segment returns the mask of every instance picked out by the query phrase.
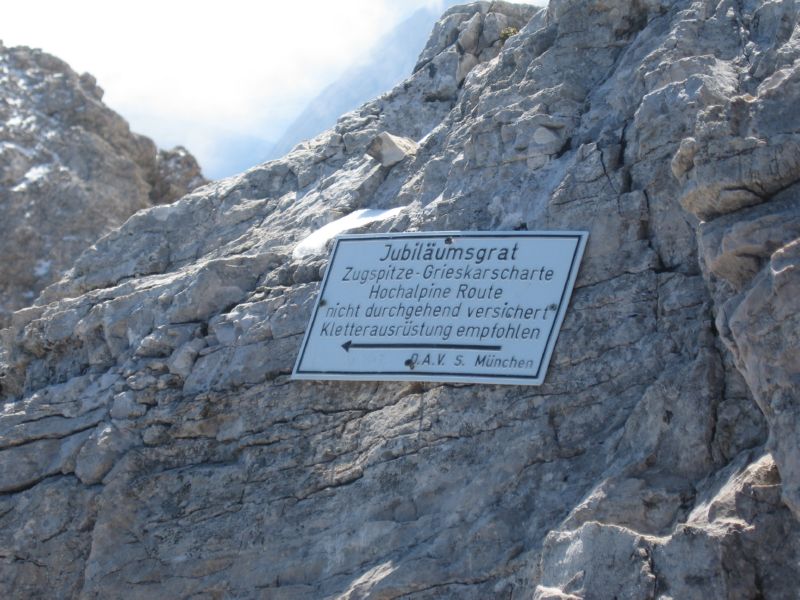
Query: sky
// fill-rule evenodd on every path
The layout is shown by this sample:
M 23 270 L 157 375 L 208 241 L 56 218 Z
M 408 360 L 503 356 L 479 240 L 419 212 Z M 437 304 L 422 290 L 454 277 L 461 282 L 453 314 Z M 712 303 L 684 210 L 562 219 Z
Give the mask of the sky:
M 75 71 L 92 73 L 105 91 L 104 102 L 128 120 L 133 131 L 150 136 L 162 149 L 184 144 L 198 159 L 206 174 L 212 178 L 224 176 L 221 153 L 233 143 L 252 143 L 255 152 L 275 140 L 316 94 L 364 57 L 366 51 L 397 24 L 421 7 L 441 9 L 444 0 L 312 0 L 276 1 L 140 0 L 136 2 L 115 2 L 91 0 L 20 0 L 5 4 L 0 25 L 0 38 L 6 46 L 21 45 L 38 47 L 68 62 Z

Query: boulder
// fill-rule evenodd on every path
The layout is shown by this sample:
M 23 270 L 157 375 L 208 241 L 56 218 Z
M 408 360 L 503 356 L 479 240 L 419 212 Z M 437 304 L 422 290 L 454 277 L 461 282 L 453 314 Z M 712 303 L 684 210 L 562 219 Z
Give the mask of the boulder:
M 380 162 L 382 167 L 391 167 L 405 159 L 407 157 L 416 154 L 418 146 L 413 140 L 393 135 L 387 132 L 382 132 L 372 140 L 367 148 L 366 154 Z

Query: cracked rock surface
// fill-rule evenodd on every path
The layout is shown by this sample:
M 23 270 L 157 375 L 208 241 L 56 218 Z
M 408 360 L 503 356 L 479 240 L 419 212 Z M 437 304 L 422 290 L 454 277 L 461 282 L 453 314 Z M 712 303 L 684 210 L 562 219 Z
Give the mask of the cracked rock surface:
M 59 279 L 81 253 L 101 237 L 120 225 L 137 210 L 173 201 L 206 182 L 194 157 L 181 147 L 168 151 L 158 151 L 152 140 L 131 132 L 126 121 L 102 103 L 103 92 L 90 74 L 78 75 L 62 61 L 41 51 L 22 47 L 5 47 L 0 42 L 0 258 L 0 327 L 8 326 L 11 312 L 30 305 L 45 287 Z
M 0 587 L 13 597 L 148 598 L 452 598 L 621 599 L 796 598 L 800 579 L 800 412 L 797 308 L 800 295 L 800 112 L 800 7 L 796 1 L 552 0 L 546 10 L 489 1 L 451 9 L 442 17 L 409 79 L 282 158 L 191 193 L 173 204 L 141 211 L 81 255 L 68 275 L 45 290 L 34 306 L 17 312 L 2 335 L 0 449 Z M 507 230 L 516 228 L 590 230 L 588 246 L 545 384 L 539 387 L 410 383 L 294 382 L 288 378 L 327 262 L 329 231 Z M 416 141 L 416 150 L 388 167 L 365 154 L 371 141 L 383 133 Z M 520 32 L 497 44 L 506 26 Z

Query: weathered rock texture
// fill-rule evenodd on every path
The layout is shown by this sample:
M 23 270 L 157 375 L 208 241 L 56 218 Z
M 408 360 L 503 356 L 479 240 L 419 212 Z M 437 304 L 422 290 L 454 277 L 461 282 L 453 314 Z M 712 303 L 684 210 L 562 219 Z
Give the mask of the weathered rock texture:
M 45 286 L 60 278 L 81 252 L 140 209 L 175 200 L 205 182 L 194 158 L 183 148 L 159 152 L 149 138 L 131 133 L 126 122 L 102 103 L 102 91 L 90 75 L 78 75 L 62 61 L 43 52 L 22 47 L 7 48 L 0 43 L 0 326 L 7 324 L 11 312 L 30 305 Z
M 800 33 L 797 2 L 554 0 L 543 10 L 487 2 L 449 11 L 437 27 L 416 71 L 403 85 L 341 119 L 335 128 L 283 158 L 196 192 L 173 204 L 140 212 L 81 256 L 68 276 L 45 291 L 35 307 L 18 312 L 4 336 L 0 471 L 0 584 L 11 596 L 107 597 L 632 599 L 797 598 L 800 575 L 800 413 L 797 308 L 800 295 L 800 163 Z M 395 209 L 361 227 L 370 231 L 465 229 L 590 229 L 589 245 L 546 382 L 542 387 L 289 381 L 289 375 L 326 259 L 325 251 L 294 250 L 310 233 L 361 208 Z M 418 141 L 417 151 L 388 169 L 363 153 L 381 131 Z M 523 19 L 528 23 L 500 49 L 499 30 Z

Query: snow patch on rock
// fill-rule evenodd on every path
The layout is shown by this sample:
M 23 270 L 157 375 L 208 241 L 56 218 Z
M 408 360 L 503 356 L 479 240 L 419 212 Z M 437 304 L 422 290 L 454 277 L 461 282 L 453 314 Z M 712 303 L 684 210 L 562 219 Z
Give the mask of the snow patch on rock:
M 388 220 L 400 214 L 406 207 L 397 207 L 390 209 L 363 209 L 357 210 L 328 224 L 313 232 L 296 245 L 293 251 L 293 258 L 298 259 L 323 253 L 328 242 L 341 233 L 353 230 L 378 221 Z

